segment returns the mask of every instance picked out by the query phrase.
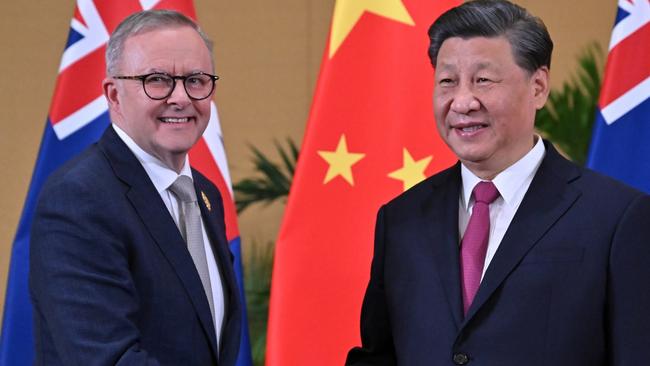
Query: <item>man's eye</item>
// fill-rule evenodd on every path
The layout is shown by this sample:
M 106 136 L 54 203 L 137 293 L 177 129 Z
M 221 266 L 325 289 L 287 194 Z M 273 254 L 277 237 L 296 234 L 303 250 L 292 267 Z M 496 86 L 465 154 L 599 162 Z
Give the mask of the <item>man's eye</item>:
M 146 83 L 149 84 L 169 84 L 170 82 L 170 78 L 164 75 L 152 75 L 148 77 L 147 76 Z
M 490 79 L 486 78 L 477 78 L 477 83 L 487 83 L 491 81 Z
M 444 79 L 440 79 L 439 82 L 440 85 L 449 85 L 453 83 L 453 80 L 449 78 L 442 78 Z
M 191 85 L 197 85 L 197 86 L 205 84 L 202 78 L 198 76 L 192 76 L 187 78 L 187 83 Z

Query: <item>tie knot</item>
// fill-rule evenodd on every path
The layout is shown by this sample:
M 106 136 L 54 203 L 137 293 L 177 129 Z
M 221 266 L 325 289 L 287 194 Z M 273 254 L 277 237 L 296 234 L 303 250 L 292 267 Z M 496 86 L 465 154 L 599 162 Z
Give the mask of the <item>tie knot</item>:
M 473 191 L 474 198 L 476 202 L 481 202 L 489 205 L 490 204 L 499 197 L 499 193 L 495 185 L 491 182 L 482 181 L 478 183 L 475 187 Z
M 192 179 L 189 176 L 181 175 L 170 185 L 169 190 L 173 192 L 182 202 L 187 203 L 195 202 L 197 200 L 195 191 Z

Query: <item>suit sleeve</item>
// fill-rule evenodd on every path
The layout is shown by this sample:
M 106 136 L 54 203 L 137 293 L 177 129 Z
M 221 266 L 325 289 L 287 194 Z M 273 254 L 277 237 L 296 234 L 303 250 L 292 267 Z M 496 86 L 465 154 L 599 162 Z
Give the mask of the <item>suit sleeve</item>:
M 650 348 L 650 196 L 640 194 L 629 206 L 621 218 L 613 237 L 610 259 L 607 311 L 608 317 L 606 324 L 608 332 L 608 343 L 609 365 L 616 366 L 628 366 L 645 364 L 649 361 L 647 355 Z
M 384 285 L 385 223 L 385 207 L 382 207 L 378 214 L 375 231 L 375 243 L 374 254 L 372 262 L 370 279 L 363 302 L 361 316 L 361 332 L 362 346 L 353 348 L 348 354 L 346 362 L 347 366 L 384 365 L 396 365 L 396 361 Z
M 159 365 L 158 361 L 149 357 L 146 351 L 139 347 L 140 335 L 136 326 L 138 307 L 138 296 L 129 271 L 129 253 L 125 241 L 125 230 L 119 227 L 115 215 L 108 207 L 110 203 L 97 188 L 87 188 L 78 183 L 66 181 L 62 184 L 46 186 L 41 196 L 32 227 L 30 249 L 30 289 L 34 310 L 37 357 L 43 357 L 42 363 L 47 364 L 52 355 L 66 365 Z

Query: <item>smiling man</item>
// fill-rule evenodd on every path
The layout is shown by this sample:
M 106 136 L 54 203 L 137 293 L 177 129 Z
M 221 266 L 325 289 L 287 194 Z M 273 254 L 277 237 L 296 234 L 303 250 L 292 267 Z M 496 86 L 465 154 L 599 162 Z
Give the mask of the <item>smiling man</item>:
M 237 293 L 232 261 L 225 235 L 222 201 L 217 189 L 203 176 L 189 166 L 188 152 L 204 132 L 210 117 L 210 100 L 218 77 L 213 75 L 212 44 L 193 21 L 174 11 L 155 10 L 137 13 L 124 20 L 110 37 L 106 53 L 107 77 L 102 83 L 112 122 L 98 142 L 52 175 L 44 187 L 36 210 L 30 247 L 30 289 L 34 308 L 36 365 L 234 365 L 240 341 L 241 307 Z
M 429 29 L 430 44 L 429 55 L 436 72 L 433 101 L 439 134 L 460 160 L 456 165 L 428 179 L 381 207 L 378 216 L 371 276 L 363 304 L 361 322 L 362 346 L 350 350 L 346 365 L 379 365 L 584 366 L 626 366 L 646 364 L 650 347 L 650 196 L 567 161 L 534 131 L 535 112 L 544 106 L 548 96 L 552 41 L 542 21 L 510 1 L 469 1 L 443 14 Z

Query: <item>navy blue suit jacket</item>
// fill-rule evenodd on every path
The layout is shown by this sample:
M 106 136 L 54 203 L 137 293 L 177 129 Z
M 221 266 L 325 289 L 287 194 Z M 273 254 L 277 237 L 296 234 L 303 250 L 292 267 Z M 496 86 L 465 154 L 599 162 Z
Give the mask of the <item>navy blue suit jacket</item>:
M 220 344 L 218 346 L 208 302 L 199 277 L 185 243 L 161 198 L 141 164 L 110 126 L 99 142 L 53 174 L 43 188 L 36 211 L 31 233 L 30 254 L 30 291 L 34 309 L 35 365 L 234 365 L 238 353 L 241 327 L 241 310 L 230 253 L 225 235 L 222 200 L 217 189 L 200 173 L 193 171 L 197 195 L 206 194 L 210 203 L 210 209 L 199 199 L 202 214 L 219 268 L 224 288 L 225 314 Z
M 547 143 L 545 157 L 487 270 L 467 316 L 463 316 L 459 264 L 458 204 L 461 181 L 459 164 L 428 179 L 382 207 L 378 215 L 374 255 L 370 280 L 363 303 L 361 324 L 362 346 L 351 350 L 346 365 L 377 365 L 434 366 L 463 364 L 481 366 L 625 366 L 650 365 L 650 197 L 591 171 L 581 169 L 562 157 Z

